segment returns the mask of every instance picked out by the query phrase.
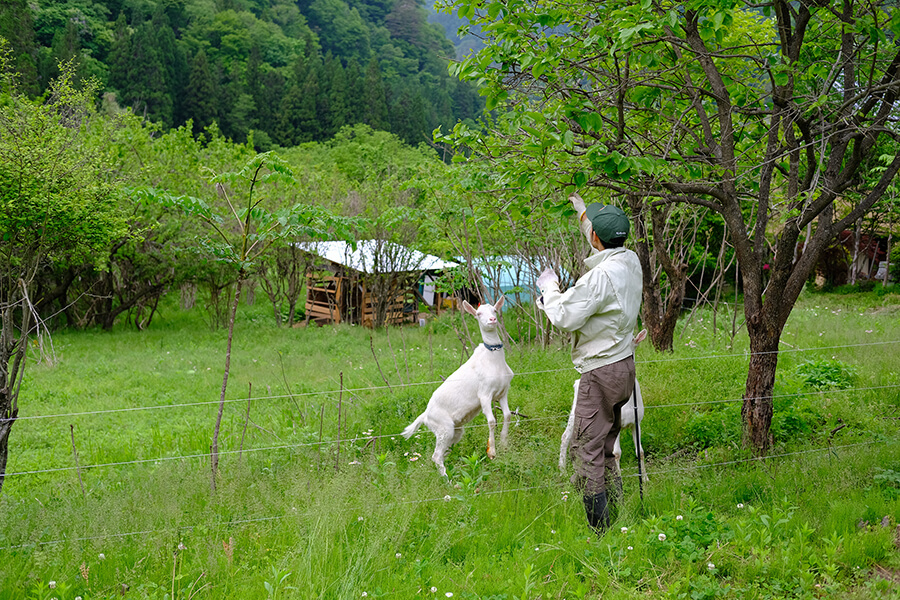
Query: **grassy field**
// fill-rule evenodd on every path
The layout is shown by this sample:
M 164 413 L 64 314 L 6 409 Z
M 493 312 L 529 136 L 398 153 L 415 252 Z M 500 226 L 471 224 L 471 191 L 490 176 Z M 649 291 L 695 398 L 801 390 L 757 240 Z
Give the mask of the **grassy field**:
M 214 494 L 211 489 L 208 456 L 222 378 L 226 332 L 210 330 L 199 313 L 167 307 L 147 331 L 60 332 L 53 336 L 54 358 L 29 365 L 21 396 L 21 419 L 13 428 L 7 477 L 0 502 L 0 598 L 431 598 L 530 599 L 569 598 L 900 598 L 900 358 L 900 295 L 805 295 L 786 328 L 780 357 L 772 457 L 756 461 L 740 446 L 740 399 L 746 374 L 746 335 L 729 340 L 730 319 L 701 312 L 682 320 L 673 354 L 656 354 L 648 342 L 638 349 L 638 372 L 647 406 L 642 432 L 650 480 L 639 497 L 633 447 L 623 442 L 626 498 L 611 531 L 599 539 L 586 526 L 581 501 L 555 463 L 576 375 L 561 340 L 547 351 L 519 338 L 506 353 L 514 372 L 509 404 L 520 413 L 510 434 L 510 447 L 491 462 L 484 455 L 487 433 L 482 416 L 473 421 L 447 461 L 452 485 L 440 479 L 430 459 L 434 436 L 425 429 L 408 441 L 398 434 L 423 409 L 431 392 L 463 359 L 461 315 L 445 315 L 423 327 L 373 331 L 351 326 L 276 329 L 266 305 L 241 306 L 220 445 L 224 452 Z M 506 328 L 518 338 L 516 314 L 508 313 Z

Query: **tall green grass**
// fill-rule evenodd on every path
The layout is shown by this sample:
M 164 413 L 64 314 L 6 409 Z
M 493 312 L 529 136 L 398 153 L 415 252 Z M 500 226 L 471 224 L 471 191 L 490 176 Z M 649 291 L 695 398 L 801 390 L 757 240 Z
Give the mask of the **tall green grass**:
M 452 485 L 440 480 L 430 460 L 434 437 L 425 429 L 408 441 L 398 434 L 424 407 L 432 390 L 464 360 L 460 315 L 445 315 L 426 326 L 376 331 L 349 326 L 276 329 L 265 306 L 241 306 L 221 441 L 224 451 L 215 493 L 211 488 L 208 456 L 224 361 L 224 331 L 210 331 L 198 315 L 168 306 L 148 331 L 60 332 L 53 337 L 56 359 L 30 363 L 21 395 L 21 417 L 62 414 L 53 418 L 23 418 L 13 428 L 8 476 L 0 502 L 0 598 L 416 598 L 682 598 L 897 598 L 897 523 L 900 516 L 900 448 L 897 435 L 900 382 L 896 343 L 900 338 L 897 295 L 805 296 L 789 321 L 779 362 L 772 459 L 757 461 L 740 445 L 740 400 L 746 374 L 746 336 L 729 337 L 730 323 L 702 311 L 680 325 L 674 354 L 656 354 L 647 342 L 638 349 L 638 372 L 648 409 L 641 429 L 651 480 L 639 497 L 633 447 L 623 439 L 626 495 L 612 530 L 600 538 L 587 529 L 580 500 L 555 464 L 575 377 L 563 339 L 544 350 L 520 341 L 508 349 L 507 359 L 515 373 L 509 402 L 520 414 L 511 430 L 510 446 L 491 462 L 484 457 L 487 434 L 484 418 L 474 420 L 447 460 Z M 73 434 L 81 472 L 74 470 Z

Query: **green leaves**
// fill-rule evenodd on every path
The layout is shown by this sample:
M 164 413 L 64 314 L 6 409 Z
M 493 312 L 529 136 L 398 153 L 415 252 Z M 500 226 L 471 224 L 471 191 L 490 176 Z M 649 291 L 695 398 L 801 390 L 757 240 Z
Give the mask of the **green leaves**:
M 29 276 L 21 270 L 30 268 L 46 259 L 75 260 L 100 255 L 111 241 L 126 234 L 125 212 L 120 211 L 117 183 L 108 170 L 111 162 L 108 133 L 94 116 L 93 98 L 99 84 L 92 80 L 76 86 L 75 67 L 71 62 L 60 65 L 61 75 L 50 84 L 50 89 L 44 101 L 32 102 L 17 90 L 12 79 L 5 80 L 5 96 L 0 108 L 0 229 L 0 274 L 14 278 Z

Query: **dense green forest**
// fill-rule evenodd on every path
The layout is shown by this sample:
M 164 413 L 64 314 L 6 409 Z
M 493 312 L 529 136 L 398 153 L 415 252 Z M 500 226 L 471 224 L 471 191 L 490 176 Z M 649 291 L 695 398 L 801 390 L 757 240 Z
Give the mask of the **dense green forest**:
M 41 94 L 59 71 L 59 61 L 76 59 L 79 77 L 99 78 L 106 110 L 128 107 L 136 113 L 169 129 L 190 122 L 197 133 L 215 122 L 223 135 L 241 143 L 251 139 L 257 149 L 330 139 L 342 126 L 360 123 L 391 132 L 413 145 L 430 138 L 433 128 L 474 117 L 481 111 L 481 100 L 472 86 L 449 76 L 446 65 L 456 52 L 439 24 L 428 23 L 429 10 L 421 0 L 185 0 L 37 0 L 0 0 L 0 36 L 9 40 L 24 89 L 34 96 Z

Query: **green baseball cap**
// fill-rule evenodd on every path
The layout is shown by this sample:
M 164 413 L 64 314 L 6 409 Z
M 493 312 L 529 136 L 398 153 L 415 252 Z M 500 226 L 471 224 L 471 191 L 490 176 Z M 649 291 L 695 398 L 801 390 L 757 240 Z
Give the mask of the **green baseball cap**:
M 613 240 L 627 238 L 630 227 L 630 221 L 623 211 L 619 208 L 613 205 L 605 205 L 598 203 L 592 203 L 586 207 L 585 214 L 587 218 L 591 221 L 594 231 L 602 242 L 607 243 Z

